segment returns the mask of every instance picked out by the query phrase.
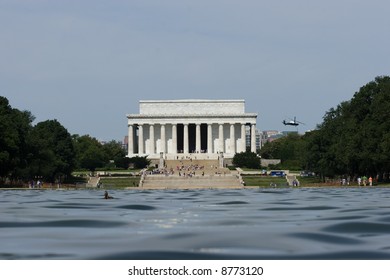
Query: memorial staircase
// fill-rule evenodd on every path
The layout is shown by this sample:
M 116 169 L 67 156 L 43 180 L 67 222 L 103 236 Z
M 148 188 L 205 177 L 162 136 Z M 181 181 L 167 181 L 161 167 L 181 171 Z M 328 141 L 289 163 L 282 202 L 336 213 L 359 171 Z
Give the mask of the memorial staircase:
M 203 188 L 238 188 L 242 187 L 240 178 L 237 171 L 232 171 L 226 168 L 220 167 L 218 165 L 218 160 L 206 160 L 184 159 L 182 160 L 166 160 L 164 169 L 160 170 L 160 174 L 146 174 L 143 179 L 140 187 L 147 189 L 180 189 Z
M 98 186 L 100 181 L 100 177 L 96 177 L 92 176 L 91 177 L 90 176 L 86 185 L 88 187 L 94 187 L 96 188 Z

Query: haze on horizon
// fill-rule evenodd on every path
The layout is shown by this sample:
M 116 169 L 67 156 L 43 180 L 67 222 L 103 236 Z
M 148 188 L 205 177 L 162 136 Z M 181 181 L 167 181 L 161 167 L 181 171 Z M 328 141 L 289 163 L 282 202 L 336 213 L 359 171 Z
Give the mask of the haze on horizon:
M 245 99 L 247 112 L 258 113 L 257 127 L 261 130 L 296 130 L 281 123 L 283 119 L 296 117 L 307 125 L 299 127 L 299 131 L 314 129 L 328 110 L 343 101 L 351 99 L 354 93 L 377 76 L 390 74 L 390 38 L 388 34 L 390 2 L 383 0 L 362 1 L 344 0 L 315 1 L 303 0 L 289 1 L 285 0 L 267 1 L 245 0 L 241 1 L 223 0 L 204 1 L 169 0 L 165 1 L 119 0 L 52 1 L 46 0 L 0 0 L 0 95 L 8 98 L 12 107 L 31 111 L 38 121 L 57 119 L 73 134 L 87 134 L 102 140 L 122 140 L 127 133 L 126 113 L 138 113 L 138 101 L 152 99 Z

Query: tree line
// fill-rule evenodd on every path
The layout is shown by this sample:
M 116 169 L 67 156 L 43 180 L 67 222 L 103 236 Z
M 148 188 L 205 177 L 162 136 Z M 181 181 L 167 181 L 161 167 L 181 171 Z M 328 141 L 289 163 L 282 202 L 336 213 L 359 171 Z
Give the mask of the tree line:
M 335 108 L 331 109 L 325 113 L 322 123 L 318 125 L 316 129 L 303 135 L 291 135 L 265 144 L 260 153 L 263 158 L 280 158 L 282 162 L 281 167 L 304 169 L 315 172 L 324 178 L 327 177 L 348 176 L 352 178 L 359 176 L 371 176 L 381 181 L 389 181 L 390 159 L 390 76 L 381 76 L 363 86 L 353 96 L 351 100 L 342 102 Z
M 281 158 L 281 165 L 275 168 L 285 169 L 308 170 L 316 173 L 323 177 L 350 176 L 371 176 L 380 180 L 389 180 L 390 160 L 390 76 L 381 76 L 361 87 L 353 96 L 351 100 L 343 102 L 326 112 L 321 123 L 314 130 L 303 135 L 293 134 L 265 144 L 259 152 L 262 158 Z M 76 169 L 83 169 L 93 171 L 97 168 L 127 168 L 131 162 L 138 168 L 145 167 L 149 163 L 146 157 L 138 158 L 127 158 L 126 153 L 120 142 L 112 141 L 105 144 L 100 143 L 97 139 L 88 135 L 72 135 L 56 120 L 48 120 L 33 125 L 34 117 L 29 111 L 21 111 L 11 106 L 6 98 L 0 96 L 0 181 L 11 180 L 28 180 L 39 177 L 46 181 L 54 182 L 71 176 L 72 171 Z M 259 159 L 254 152 L 247 155 L 239 154 L 235 156 L 234 162 L 241 166 L 259 168 Z
M 121 143 L 113 140 L 104 144 L 100 143 L 97 139 L 88 135 L 71 135 L 65 127 L 57 120 L 47 120 L 33 125 L 34 117 L 29 111 L 22 111 L 12 107 L 7 98 L 0 96 L 0 183 L 10 180 L 11 182 L 32 180 L 38 178 L 42 180 L 50 182 L 63 181 L 71 177 L 72 172 L 77 169 L 93 171 L 97 168 L 127 168 L 130 163 L 134 163 L 135 167 L 141 168 L 148 164 L 147 158 L 134 158 L 130 159 L 126 157 L 126 153 Z

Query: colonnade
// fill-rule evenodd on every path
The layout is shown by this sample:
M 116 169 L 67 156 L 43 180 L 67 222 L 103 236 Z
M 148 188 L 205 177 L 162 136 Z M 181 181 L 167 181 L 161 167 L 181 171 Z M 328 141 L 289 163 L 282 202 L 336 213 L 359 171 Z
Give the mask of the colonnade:
M 251 137 L 250 146 L 252 152 L 256 152 L 256 137 L 255 133 L 256 123 L 157 123 L 148 122 L 150 123 L 128 123 L 128 156 L 145 155 L 174 154 L 187 154 L 194 153 L 215 154 L 222 153 L 233 156 L 236 153 L 242 152 L 246 150 L 246 127 L 250 126 L 250 133 Z

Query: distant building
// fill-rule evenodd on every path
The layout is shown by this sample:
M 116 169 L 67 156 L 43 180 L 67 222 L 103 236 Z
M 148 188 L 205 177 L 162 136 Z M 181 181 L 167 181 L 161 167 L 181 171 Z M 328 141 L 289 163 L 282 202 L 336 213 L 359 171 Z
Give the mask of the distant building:
M 256 129 L 256 150 L 260 150 L 262 148 L 263 142 L 263 135 L 262 131 Z
M 263 131 L 263 135 L 264 143 L 267 142 L 271 142 L 275 140 L 284 136 L 282 133 L 282 132 L 275 130 L 265 130 L 267 131 Z
M 126 151 L 128 151 L 128 136 L 125 136 L 122 144 L 122 148 Z
M 256 151 L 257 151 L 262 148 L 263 142 L 263 132 L 257 129 L 255 130 L 256 146 Z M 246 129 L 246 147 L 250 147 L 251 139 L 251 133 L 250 129 Z
M 286 136 L 290 134 L 298 134 L 298 132 L 296 131 L 284 131 L 270 130 L 266 130 L 268 131 L 263 131 L 263 144 L 267 142 L 271 142 L 275 140 Z
M 262 132 L 264 133 L 263 134 L 268 138 L 276 135 L 280 135 L 281 133 L 280 131 L 276 130 L 266 130 Z

